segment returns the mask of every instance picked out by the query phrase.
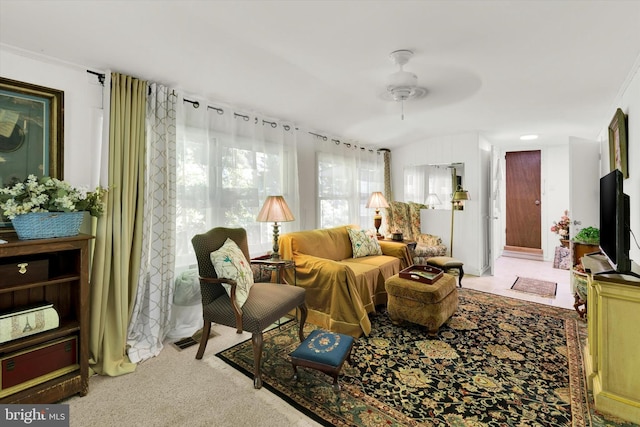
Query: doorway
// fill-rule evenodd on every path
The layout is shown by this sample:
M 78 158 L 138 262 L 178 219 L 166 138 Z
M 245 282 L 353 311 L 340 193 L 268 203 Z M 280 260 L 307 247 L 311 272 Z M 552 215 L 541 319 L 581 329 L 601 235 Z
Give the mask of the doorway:
M 533 150 L 530 151 L 506 152 L 505 157 L 506 213 L 506 240 L 503 255 L 507 256 L 543 260 L 543 253 L 541 241 L 541 150 Z

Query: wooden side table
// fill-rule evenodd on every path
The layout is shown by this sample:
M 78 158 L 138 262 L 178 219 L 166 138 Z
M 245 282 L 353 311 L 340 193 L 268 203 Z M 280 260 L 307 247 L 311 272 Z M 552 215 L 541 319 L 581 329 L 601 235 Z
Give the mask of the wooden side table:
M 275 260 L 268 258 L 262 259 L 252 259 L 251 263 L 259 266 L 260 270 L 260 277 L 266 271 L 271 272 L 276 274 L 276 283 L 288 284 L 284 278 L 283 272 L 288 269 L 293 269 L 293 273 L 294 281 L 293 286 L 297 285 L 297 276 L 295 268 L 295 262 L 292 260 L 284 260 L 286 259 Z
M 414 250 L 417 244 L 417 242 L 412 240 L 405 239 L 401 241 L 390 239 L 384 238 L 386 239 L 382 239 L 382 241 L 395 243 L 405 245 L 409 250 L 410 251 Z

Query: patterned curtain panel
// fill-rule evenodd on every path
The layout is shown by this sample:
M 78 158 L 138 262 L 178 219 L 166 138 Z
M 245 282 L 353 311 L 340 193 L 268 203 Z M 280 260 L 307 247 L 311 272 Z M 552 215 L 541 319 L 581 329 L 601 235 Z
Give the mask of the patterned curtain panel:
M 142 234 L 141 259 L 136 299 L 128 331 L 128 354 L 131 361 L 136 363 L 159 354 L 163 347 L 162 343 L 169 330 L 173 291 L 175 248 L 176 180 L 176 94 L 169 88 L 155 84 L 150 84 L 146 113 L 146 172 L 144 176 L 144 206 Z
M 390 150 L 386 149 L 382 149 L 383 156 L 384 164 L 384 194 L 388 202 L 393 201 L 392 185 L 391 180 L 391 154 Z

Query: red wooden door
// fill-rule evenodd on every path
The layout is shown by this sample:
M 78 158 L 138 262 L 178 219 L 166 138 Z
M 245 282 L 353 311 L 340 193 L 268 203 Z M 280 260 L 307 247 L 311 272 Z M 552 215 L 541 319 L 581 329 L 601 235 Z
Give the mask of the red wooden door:
M 534 151 L 506 152 L 506 246 L 535 249 L 541 249 L 541 190 L 540 186 L 541 176 L 541 151 Z

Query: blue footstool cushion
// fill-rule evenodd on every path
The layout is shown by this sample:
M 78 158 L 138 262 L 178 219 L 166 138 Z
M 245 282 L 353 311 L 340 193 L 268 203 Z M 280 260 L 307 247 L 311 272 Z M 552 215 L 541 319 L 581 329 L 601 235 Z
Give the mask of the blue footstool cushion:
M 294 377 L 297 381 L 297 366 L 303 366 L 318 370 L 330 375 L 334 378 L 334 388 L 339 389 L 337 379 L 341 368 L 345 361 L 349 358 L 354 341 L 353 337 L 346 335 L 318 329 L 311 332 L 308 336 L 290 355 L 294 371 Z

